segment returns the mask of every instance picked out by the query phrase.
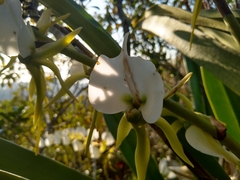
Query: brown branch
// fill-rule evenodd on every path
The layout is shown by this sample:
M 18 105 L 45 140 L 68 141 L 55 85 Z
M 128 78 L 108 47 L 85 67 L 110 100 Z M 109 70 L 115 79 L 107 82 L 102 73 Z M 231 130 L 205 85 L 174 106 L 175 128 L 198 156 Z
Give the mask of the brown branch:
M 225 1 L 227 0 L 213 0 L 213 1 L 215 4 L 218 10 L 224 19 L 227 15 L 233 14 L 232 13 L 229 7 L 228 6 L 227 2 Z
M 117 7 L 117 11 L 118 15 L 122 22 L 122 26 L 124 31 L 124 35 L 129 32 L 130 27 L 130 23 L 128 19 L 123 11 L 122 2 L 124 0 L 117 0 L 116 7 Z M 129 54 L 130 52 L 130 45 L 129 40 L 128 38 L 127 51 Z

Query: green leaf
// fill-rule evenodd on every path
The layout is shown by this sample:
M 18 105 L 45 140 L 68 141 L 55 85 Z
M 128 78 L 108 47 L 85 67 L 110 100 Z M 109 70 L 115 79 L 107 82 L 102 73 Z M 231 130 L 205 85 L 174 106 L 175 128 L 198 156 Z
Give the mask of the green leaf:
M 222 31 L 217 30 L 212 28 L 202 27 L 198 27 L 198 29 L 199 29 L 205 34 L 211 38 L 214 39 L 218 40 L 219 42 L 233 49 L 234 50 L 238 51 L 239 49 L 238 45 L 237 44 L 234 40 L 231 35 Z
M 223 45 L 217 41 L 206 37 L 203 33 L 196 29 L 195 28 L 194 39 L 192 46 L 191 51 L 189 51 L 189 40 L 191 32 L 191 28 L 187 25 L 183 23 L 172 18 L 159 15 L 159 16 L 155 15 L 143 20 L 139 26 L 144 30 L 152 33 L 162 38 L 170 44 L 174 46 L 185 55 L 190 58 L 199 65 L 204 67 L 205 69 L 209 71 L 221 81 L 234 92 L 240 96 L 240 84 L 239 80 L 240 74 L 239 68 L 240 70 L 240 53 L 229 48 Z
M 238 47 L 240 47 L 240 36 L 239 32 L 240 30 L 240 26 L 237 20 L 234 16 L 233 14 L 229 14 L 224 17 L 223 18 L 227 28 L 228 28 L 228 30 L 231 34 L 235 42 L 237 43 Z
M 202 0 L 196 0 L 195 3 L 193 12 L 191 24 L 192 30 L 190 40 L 190 48 L 191 50 L 191 46 L 193 41 L 194 36 L 194 32 L 196 24 L 196 21 L 202 8 Z
M 201 88 L 201 76 L 199 66 L 188 58 L 189 57 L 184 56 L 184 60 L 185 60 L 187 66 L 188 72 L 193 72 L 193 74 L 189 81 L 192 93 L 194 106 L 196 111 L 203 113 L 205 111 L 204 104 L 202 96 L 202 94 L 201 90 L 203 90 L 203 88 Z
M 206 96 L 204 92 L 204 89 L 202 85 L 202 80 L 201 76 L 200 67 L 188 57 L 184 56 L 184 60 L 185 60 L 187 66 L 188 72 L 194 72 L 189 81 L 193 98 L 194 107 L 195 111 L 206 114 L 212 114 L 212 112 Z
M 71 169 L 64 165 L 49 158 L 39 155 L 36 156 L 33 152 L 25 149 L 17 145 L 3 139 L 0 139 L 0 160 L 1 158 L 0 165 L 0 169 L 24 177 L 28 179 L 41 180 L 54 180 L 52 179 L 60 180 L 73 179 L 90 180 L 90 178 L 81 174 L 75 170 Z
M 134 158 L 135 154 L 136 142 L 136 135 L 134 131 L 132 129 L 129 134 L 122 143 L 120 147 L 121 151 L 124 156 L 126 161 L 135 174 L 136 174 L 136 170 Z M 117 113 L 119 114 L 108 115 L 110 114 L 104 114 L 105 121 L 114 138 L 116 139 L 118 125 L 121 118 L 123 114 L 121 113 Z M 158 167 L 156 163 L 150 155 L 146 177 L 146 180 L 163 180 L 163 178 L 160 173 L 158 169 Z
M 155 5 L 145 12 L 145 13 L 142 19 L 139 20 L 141 21 L 153 16 L 164 16 L 171 17 L 175 19 L 185 23 L 190 24 L 192 23 L 192 13 L 185 11 L 179 8 L 173 7 L 166 5 Z M 224 31 L 228 31 L 227 27 L 226 26 L 223 21 L 220 21 L 204 17 L 199 16 L 195 21 L 195 25 L 197 26 L 201 26 L 218 29 Z
M 228 87 L 224 86 L 230 102 L 234 112 L 237 118 L 238 122 L 239 125 L 240 123 L 240 110 L 239 112 L 240 106 L 240 102 L 239 104 L 240 100 L 240 96 L 239 96 L 229 89 Z
M 40 2 L 44 5 L 52 9 L 54 14 L 59 17 L 68 13 L 72 13 L 71 14 L 65 21 L 72 29 L 75 29 L 81 27 L 83 28 L 80 34 L 79 35 L 93 50 L 93 51 L 99 55 L 104 54 L 109 57 L 116 57 L 120 52 L 120 48 L 118 44 L 115 40 L 113 40 L 109 33 L 103 29 L 103 27 L 95 21 L 93 17 L 88 14 L 82 7 L 72 0 L 37 0 Z
M 203 68 L 201 68 L 202 77 L 205 91 L 206 93 L 212 109 L 214 113 L 216 119 L 217 119 L 225 123 L 226 123 L 227 130 L 230 135 L 239 143 L 240 143 L 240 138 L 239 140 L 240 134 L 240 130 L 237 118 L 233 109 L 231 102 L 228 97 L 228 95 L 223 84 L 209 72 Z
M 200 13 L 200 16 L 211 18 L 211 19 L 222 20 L 222 16 L 219 12 L 218 10 L 214 9 L 208 10 L 204 10 L 202 9 Z M 231 9 L 231 10 L 233 14 L 238 20 L 239 22 L 240 18 L 240 10 L 238 9 Z
M 25 178 L 12 173 L 6 171 L 0 170 L 0 179 L 11 180 L 28 180 Z

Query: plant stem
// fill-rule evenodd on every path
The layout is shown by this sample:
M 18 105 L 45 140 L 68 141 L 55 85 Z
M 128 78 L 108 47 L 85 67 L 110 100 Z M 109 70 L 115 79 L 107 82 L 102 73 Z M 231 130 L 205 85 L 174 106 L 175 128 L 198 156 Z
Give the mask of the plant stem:
M 200 116 L 189 110 L 180 104 L 170 99 L 166 100 L 165 99 L 163 106 L 167 109 L 181 117 L 193 124 L 197 126 L 214 137 L 214 138 L 218 139 L 218 135 L 216 127 L 213 125 L 211 123 L 201 116 Z M 220 140 L 220 144 L 221 143 L 224 145 L 239 158 L 240 158 L 240 144 L 239 144 L 227 133 L 226 132 L 226 136 L 224 139 Z
M 239 47 L 240 45 L 240 37 L 239 33 L 240 29 L 240 26 L 237 20 L 232 13 L 226 1 L 227 0 L 213 0 L 218 10 L 222 16 L 225 23 L 233 38 L 238 45 Z

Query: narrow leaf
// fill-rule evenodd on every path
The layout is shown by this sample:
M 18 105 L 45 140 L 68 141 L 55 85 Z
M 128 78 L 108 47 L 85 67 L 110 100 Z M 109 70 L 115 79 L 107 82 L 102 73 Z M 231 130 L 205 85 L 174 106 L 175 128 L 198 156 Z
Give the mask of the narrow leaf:
M 240 134 L 240 130 L 237 118 L 234 112 L 233 108 L 223 84 L 204 68 L 201 68 L 202 77 L 205 91 L 207 95 L 208 101 L 209 99 L 210 104 L 215 116 L 215 118 L 225 123 L 226 123 L 228 132 L 234 139 L 240 143 L 240 138 L 239 140 Z
M 190 40 L 190 48 L 191 50 L 191 46 L 193 41 L 194 33 L 196 22 L 197 19 L 202 8 L 202 0 L 196 0 L 195 3 L 193 13 L 191 22 L 191 26 L 192 30 Z
M 40 155 L 35 156 L 34 153 L 21 147 L 6 140 L 0 139 L 0 160 L 1 158 L 0 165 L 0 169 L 10 172 L 28 179 L 41 180 L 54 180 L 52 179 L 60 180 L 73 179 L 90 180 L 92 179 L 81 174 L 75 170 L 71 169 L 64 165 L 51 159 L 44 156 Z
M 189 51 L 189 42 L 186 40 L 190 38 L 191 28 L 187 25 L 176 20 L 168 17 L 156 16 L 151 16 L 143 21 L 140 26 L 144 30 L 148 31 L 162 38 L 169 43 L 175 46 L 177 49 L 190 58 L 199 65 L 204 67 L 205 69 L 209 71 L 220 80 L 234 92 L 240 96 L 240 85 L 239 81 L 240 73 L 239 68 L 240 70 L 240 55 L 238 52 L 231 49 L 223 45 L 215 40 L 208 38 L 201 32 L 196 29 L 195 32 L 195 41 L 192 45 L 191 51 Z

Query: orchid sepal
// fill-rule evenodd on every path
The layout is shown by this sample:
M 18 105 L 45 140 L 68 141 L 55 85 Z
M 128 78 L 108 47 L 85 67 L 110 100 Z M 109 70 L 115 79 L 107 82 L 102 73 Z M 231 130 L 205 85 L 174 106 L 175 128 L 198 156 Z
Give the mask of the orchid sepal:
M 125 113 L 124 113 L 120 121 L 117 129 L 117 133 L 116 146 L 117 148 L 121 145 L 123 141 L 127 136 L 132 128 L 131 122 L 130 124 L 127 119 L 127 118 Z
M 66 86 L 64 90 L 64 88 L 62 85 L 61 89 L 58 92 L 51 100 L 44 108 L 46 108 L 52 105 L 53 104 L 64 95 L 66 94 L 66 90 L 65 89 L 68 89 L 76 82 L 83 79 L 88 77 L 89 76 L 85 75 L 86 74 L 81 72 L 79 73 L 75 73 L 73 74 L 64 81 L 65 86 Z
M 54 42 L 49 43 L 44 45 L 39 48 L 36 49 L 32 56 L 34 62 L 34 60 L 37 60 L 42 59 L 49 58 L 61 52 L 74 38 L 80 32 L 82 28 L 78 28 L 76 29 L 70 33 Z
M 184 161 L 188 164 L 193 167 L 193 165 L 189 159 L 188 159 L 183 150 L 183 148 L 177 137 L 176 133 L 172 127 L 164 118 L 160 117 L 156 123 L 155 121 L 155 125 L 156 125 L 163 131 L 171 146 L 177 155 Z
M 51 21 L 51 17 L 52 11 L 51 9 L 48 9 L 44 11 L 41 16 L 36 25 L 36 26 L 41 33 L 46 34 L 47 30 L 52 26 L 58 22 L 67 18 L 70 16 L 70 13 L 68 13 L 57 18 L 53 21 Z
M 150 143 L 149 139 L 148 134 L 145 128 L 145 125 L 141 126 L 137 126 L 133 124 L 132 125 L 136 133 L 137 140 L 135 152 L 135 162 L 137 174 L 137 179 L 140 180 L 145 180 L 147 169 L 150 157 Z
M 212 155 L 210 156 L 220 157 L 224 158 L 226 161 L 231 162 L 238 166 L 239 169 L 240 167 L 240 159 L 239 159 L 232 153 L 223 148 L 224 147 L 220 144 L 221 143 L 212 137 L 212 136 L 201 129 L 194 125 L 191 125 L 186 131 L 185 136 L 188 143 L 195 149 L 205 154 Z

